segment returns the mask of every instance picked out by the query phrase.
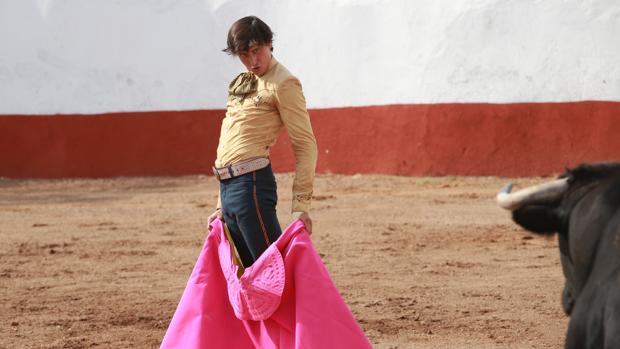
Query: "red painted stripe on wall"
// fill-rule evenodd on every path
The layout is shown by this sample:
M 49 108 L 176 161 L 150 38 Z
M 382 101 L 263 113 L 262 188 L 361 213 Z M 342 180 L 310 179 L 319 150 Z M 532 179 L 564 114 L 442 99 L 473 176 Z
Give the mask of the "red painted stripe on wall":
M 311 117 L 319 148 L 318 173 L 377 173 L 407 175 L 487 175 L 512 176 L 552 175 L 563 171 L 564 167 L 586 162 L 620 159 L 620 102 L 586 101 L 563 103 L 464 104 L 398 105 L 310 110 Z M 215 155 L 223 110 L 218 110 L 194 111 L 115 113 L 100 115 L 0 116 L 0 176 L 17 178 L 94 177 L 160 175 L 209 174 Z M 271 151 L 275 171 L 291 171 L 294 167 L 294 160 L 288 139 L 283 136 Z
M 219 133 L 218 123 L 223 115 L 222 111 L 177 111 L 170 112 L 122 113 L 95 115 L 5 116 L 0 116 L 0 176 L 17 178 L 30 177 L 38 178 L 140 176 L 149 175 L 160 176 L 208 173 L 215 156 Z

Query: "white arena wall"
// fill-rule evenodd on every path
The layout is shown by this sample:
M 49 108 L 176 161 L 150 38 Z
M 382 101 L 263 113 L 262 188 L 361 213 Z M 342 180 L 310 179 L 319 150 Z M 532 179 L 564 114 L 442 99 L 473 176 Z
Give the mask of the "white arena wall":
M 242 16 L 254 14 L 268 22 L 275 33 L 274 55 L 302 80 L 320 150 L 319 171 L 344 173 L 371 172 L 413 175 L 547 175 L 582 161 L 617 160 L 620 152 L 620 70 L 620 3 L 613 1 L 374 0 L 291 1 L 139 0 L 127 1 L 81 0 L 0 0 L 0 176 L 17 177 L 111 176 L 122 175 L 171 175 L 210 172 L 229 82 L 243 68 L 237 60 L 221 52 L 229 25 Z M 291 171 L 293 163 L 285 136 L 273 150 L 275 169 Z

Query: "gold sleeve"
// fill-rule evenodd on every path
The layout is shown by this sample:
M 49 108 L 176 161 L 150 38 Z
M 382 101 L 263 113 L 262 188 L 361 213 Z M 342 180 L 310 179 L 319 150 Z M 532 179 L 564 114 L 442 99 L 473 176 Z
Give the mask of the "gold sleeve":
M 295 169 L 295 176 L 292 190 L 293 194 L 292 205 L 292 212 L 309 212 L 311 203 L 317 156 L 317 147 L 311 124 L 309 115 L 306 108 L 306 102 L 302 90 L 301 84 L 297 78 L 291 77 L 283 82 L 277 87 L 276 94 L 276 104 L 282 121 L 287 131 L 292 144 L 296 162 Z

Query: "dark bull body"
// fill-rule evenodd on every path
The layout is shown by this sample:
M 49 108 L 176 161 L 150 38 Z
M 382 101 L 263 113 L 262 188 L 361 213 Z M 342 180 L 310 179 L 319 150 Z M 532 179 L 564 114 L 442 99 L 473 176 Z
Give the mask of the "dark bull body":
M 571 315 L 565 344 L 565 348 L 598 348 L 615 349 L 620 348 L 620 163 L 601 163 L 599 164 L 583 164 L 563 174 L 559 179 L 566 179 L 567 187 L 561 194 L 550 199 L 525 201 L 522 206 L 513 209 L 513 220 L 527 230 L 539 234 L 551 234 L 558 233 L 562 267 L 566 281 L 562 297 L 562 304 L 567 314 Z

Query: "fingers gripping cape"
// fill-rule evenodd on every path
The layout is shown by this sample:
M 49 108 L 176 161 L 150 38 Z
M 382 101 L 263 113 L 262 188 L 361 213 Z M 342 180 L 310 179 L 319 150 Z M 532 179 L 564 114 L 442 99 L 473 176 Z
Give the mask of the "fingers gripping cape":
M 207 238 L 161 345 L 162 349 L 180 348 L 235 349 L 258 348 L 264 349 L 339 348 L 372 348 L 335 286 L 316 251 L 302 222 L 297 220 L 286 229 L 277 241 L 270 246 L 251 267 L 244 270 L 242 277 L 237 277 L 238 268 L 233 261 L 231 250 L 221 221 L 217 220 L 211 224 L 211 231 Z

